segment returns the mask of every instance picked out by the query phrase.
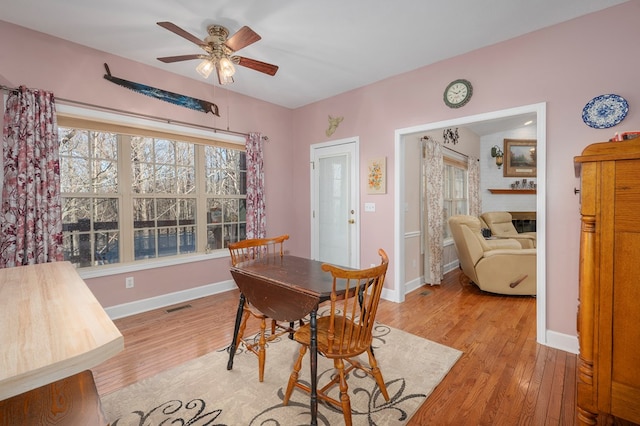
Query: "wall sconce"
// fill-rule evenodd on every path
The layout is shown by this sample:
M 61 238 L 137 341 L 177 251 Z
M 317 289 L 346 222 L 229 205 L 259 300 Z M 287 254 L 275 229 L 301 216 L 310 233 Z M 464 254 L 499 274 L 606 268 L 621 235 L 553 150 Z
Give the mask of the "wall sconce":
M 498 145 L 494 145 L 491 149 L 491 156 L 496 159 L 496 164 L 498 169 L 500 169 L 503 164 L 504 155 L 502 150 Z

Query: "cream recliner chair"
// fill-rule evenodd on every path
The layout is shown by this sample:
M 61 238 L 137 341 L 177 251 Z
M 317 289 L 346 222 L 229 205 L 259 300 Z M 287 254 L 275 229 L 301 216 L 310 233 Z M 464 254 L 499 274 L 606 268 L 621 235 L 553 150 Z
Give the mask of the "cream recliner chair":
M 481 223 L 478 217 L 466 215 L 451 216 L 448 221 L 453 237 L 461 268 L 465 275 L 482 290 L 487 292 L 511 295 L 536 295 L 536 249 L 523 249 L 518 241 L 510 239 L 485 240 L 481 233 Z
M 536 248 L 536 232 L 531 232 L 519 233 L 513 224 L 512 220 L 512 216 L 509 212 L 503 211 L 497 211 L 493 212 L 485 212 L 480 216 L 491 230 L 493 236 L 500 238 L 510 238 L 518 240 L 522 246 L 522 248 Z

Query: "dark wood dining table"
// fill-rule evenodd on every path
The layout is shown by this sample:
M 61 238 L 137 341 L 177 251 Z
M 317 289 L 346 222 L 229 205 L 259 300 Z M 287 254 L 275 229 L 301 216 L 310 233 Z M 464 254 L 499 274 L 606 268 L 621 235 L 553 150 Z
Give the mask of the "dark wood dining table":
M 236 318 L 233 338 L 230 348 L 227 369 L 231 371 L 236 350 L 236 343 L 244 305 L 247 301 L 253 306 L 269 317 L 277 321 L 293 322 L 308 316 L 311 332 L 310 350 L 311 390 L 310 400 L 311 418 L 311 425 L 317 425 L 317 310 L 320 303 L 330 299 L 332 288 L 332 275 L 321 270 L 323 262 L 289 255 L 282 256 L 276 255 L 239 263 L 231 268 L 231 273 L 240 291 L 240 298 Z

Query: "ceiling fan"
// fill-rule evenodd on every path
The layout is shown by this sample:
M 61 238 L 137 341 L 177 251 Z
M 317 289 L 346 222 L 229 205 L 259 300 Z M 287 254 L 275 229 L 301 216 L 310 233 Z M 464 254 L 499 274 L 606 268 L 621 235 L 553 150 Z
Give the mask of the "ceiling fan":
M 243 26 L 240 30 L 230 37 L 228 29 L 220 25 L 211 25 L 207 27 L 208 36 L 202 40 L 170 22 L 157 22 L 158 25 L 201 47 L 206 53 L 184 55 L 156 58 L 165 63 L 170 63 L 198 59 L 203 61 L 195 68 L 204 78 L 208 77 L 215 68 L 220 84 L 226 84 L 233 83 L 233 76 L 235 72 L 234 64 L 246 67 L 272 76 L 276 74 L 278 66 L 241 56 L 234 55 L 235 52 L 260 40 L 260 36 L 247 26 Z

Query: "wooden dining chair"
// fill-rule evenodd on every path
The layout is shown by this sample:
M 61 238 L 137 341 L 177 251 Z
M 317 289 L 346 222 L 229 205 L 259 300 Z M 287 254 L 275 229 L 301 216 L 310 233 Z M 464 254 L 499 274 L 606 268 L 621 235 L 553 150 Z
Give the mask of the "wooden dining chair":
M 266 328 L 268 317 L 254 307 L 246 300 L 244 305 L 242 318 L 236 342 L 236 349 L 242 343 L 247 349 L 258 356 L 259 364 L 259 381 L 263 382 L 266 359 L 266 344 L 280 336 L 286 333 L 293 333 L 294 323 L 286 325 L 271 319 L 271 332 L 267 337 Z M 261 258 L 267 256 L 278 256 L 282 257 L 284 253 L 284 241 L 289 239 L 289 235 L 285 234 L 280 236 L 270 238 L 250 239 L 228 244 L 228 246 L 231 256 L 231 261 L 234 266 L 241 262 Z M 244 333 L 249 317 L 257 318 L 260 322 L 260 330 L 257 344 L 254 339 L 249 339 L 244 337 Z
M 350 399 L 348 393 L 347 377 L 352 370 L 357 368 L 374 378 L 385 400 L 389 402 L 389 396 L 379 367 L 372 348 L 372 332 L 388 265 L 388 258 L 384 250 L 379 249 L 378 253 L 381 257 L 381 264 L 367 269 L 359 270 L 350 270 L 327 264 L 321 266 L 324 271 L 331 273 L 333 280 L 333 288 L 330 301 L 330 310 L 328 315 L 317 318 L 317 343 L 318 353 L 329 359 L 333 359 L 336 372 L 328 383 L 317 390 L 318 398 L 342 409 L 346 426 L 352 425 Z M 304 357 L 310 346 L 311 333 L 310 324 L 305 324 L 294 333 L 294 339 L 301 344 L 299 355 L 294 365 L 282 403 L 287 406 L 294 387 L 299 388 L 308 393 L 311 391 L 309 386 L 298 380 Z M 340 399 L 331 398 L 327 392 L 335 385 L 339 385 Z M 359 362 L 355 357 L 366 352 L 368 356 L 369 366 Z M 347 288 L 343 295 L 341 290 Z

